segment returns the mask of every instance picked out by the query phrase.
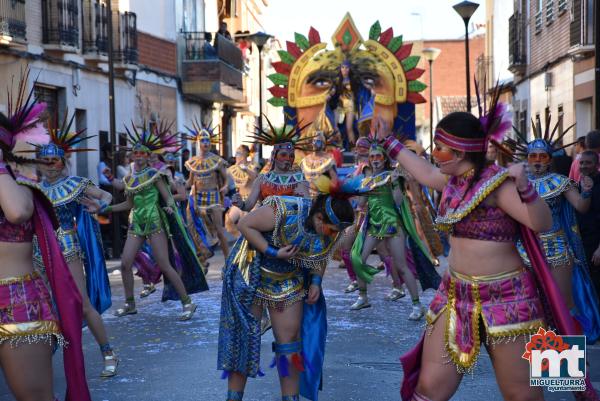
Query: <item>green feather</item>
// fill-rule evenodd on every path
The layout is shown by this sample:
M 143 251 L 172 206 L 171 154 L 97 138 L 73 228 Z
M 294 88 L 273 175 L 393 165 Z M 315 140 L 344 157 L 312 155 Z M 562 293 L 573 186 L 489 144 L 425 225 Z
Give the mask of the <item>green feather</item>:
M 420 59 L 420 56 L 410 56 L 405 59 L 401 61 L 401 63 L 405 72 L 414 69 L 417 65 Z
M 275 85 L 284 86 L 288 86 L 288 78 L 286 75 L 279 73 L 275 73 L 268 75 L 267 78 L 272 81 Z
M 371 27 L 369 31 L 369 39 L 377 41 L 381 33 L 381 26 L 379 22 L 380 21 L 376 21 Z
M 392 53 L 394 53 L 402 46 L 403 42 L 403 37 L 401 34 L 400 36 L 394 37 L 390 42 L 387 47 Z
M 282 62 L 283 62 L 289 65 L 292 65 L 296 60 L 290 53 L 284 50 L 278 50 L 278 54 Z
M 310 43 L 308 39 L 303 35 L 299 33 L 295 33 L 295 43 L 304 51 L 310 48 Z
M 409 92 L 420 92 L 426 89 L 427 87 L 427 85 L 419 81 L 409 81 L 408 84 L 408 88 Z
M 271 97 L 271 98 L 267 100 L 267 102 L 275 107 L 283 107 L 287 106 L 287 101 L 285 98 L 275 97 Z

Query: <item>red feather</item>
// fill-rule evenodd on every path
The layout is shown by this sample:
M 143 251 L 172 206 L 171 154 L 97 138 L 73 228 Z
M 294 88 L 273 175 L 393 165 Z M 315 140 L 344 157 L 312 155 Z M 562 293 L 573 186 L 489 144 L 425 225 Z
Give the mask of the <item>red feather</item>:
M 390 27 L 390 28 L 380 34 L 379 43 L 387 47 L 387 46 L 393 37 L 393 28 Z
M 291 362 L 294 366 L 298 372 L 304 372 L 305 368 L 304 367 L 304 362 L 302 356 L 298 353 L 294 353 L 291 357 Z
M 414 44 L 410 43 L 402 46 L 400 48 L 395 54 L 396 58 L 400 60 L 402 60 L 406 58 L 411 54 L 413 45 Z
M 416 68 L 414 68 L 414 69 L 407 72 L 406 73 L 406 78 L 408 81 L 412 81 L 417 79 L 422 76 L 425 71 L 424 69 Z
M 318 31 L 312 27 L 311 27 L 309 31 L 309 42 L 311 46 L 321 43 L 321 40 L 320 35 Z
M 414 104 L 426 103 L 426 99 L 420 94 L 415 92 L 409 92 L 407 96 L 407 102 Z
M 294 42 L 286 41 L 286 43 L 287 51 L 293 56 L 297 59 L 298 58 L 302 55 L 302 51 Z
M 288 93 L 288 89 L 283 87 L 275 86 L 268 88 L 269 92 L 275 97 L 282 97 L 287 99 Z
M 291 72 L 291 65 L 285 63 L 280 61 L 276 62 L 273 62 L 272 65 L 276 72 L 279 73 L 289 76 Z

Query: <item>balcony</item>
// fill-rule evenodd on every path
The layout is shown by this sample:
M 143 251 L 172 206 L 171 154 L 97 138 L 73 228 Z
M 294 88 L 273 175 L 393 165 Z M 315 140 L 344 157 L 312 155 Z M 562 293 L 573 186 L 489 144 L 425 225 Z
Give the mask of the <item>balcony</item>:
M 108 22 L 107 9 L 105 0 L 84 0 L 83 5 L 83 52 L 86 59 L 96 59 L 100 61 L 106 61 L 108 50 Z
M 42 41 L 46 49 L 64 52 L 76 52 L 79 47 L 79 23 L 78 19 L 79 11 L 79 2 L 76 0 L 41 0 L 42 10 Z
M 525 71 L 527 63 L 526 50 L 526 25 L 525 18 L 519 13 L 514 13 L 509 19 L 509 70 L 514 73 L 523 74 Z
M 234 43 L 220 35 L 217 35 L 215 46 L 205 39 L 207 33 L 201 32 L 184 32 L 185 48 L 181 64 L 182 87 L 184 94 L 210 102 L 218 102 L 233 105 L 244 101 L 242 71 L 243 65 L 242 52 Z
M 6 44 L 10 43 L 25 44 L 26 42 L 26 33 L 25 10 L 25 0 L 0 0 L 0 34 L 4 38 L 0 38 L 0 44 Z
M 137 15 L 132 12 L 125 12 L 123 13 L 113 12 L 113 48 L 115 63 L 117 63 L 116 68 L 125 69 L 137 69 L 138 59 L 137 30 Z
M 535 33 L 538 34 L 541 32 L 543 25 L 543 14 L 541 10 L 535 15 L 535 22 L 534 20 L 535 26 Z

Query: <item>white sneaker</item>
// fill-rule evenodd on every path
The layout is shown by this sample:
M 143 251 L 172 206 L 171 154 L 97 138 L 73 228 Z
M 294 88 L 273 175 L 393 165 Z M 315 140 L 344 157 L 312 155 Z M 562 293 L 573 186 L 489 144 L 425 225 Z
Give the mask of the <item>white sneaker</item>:
M 397 300 L 406 296 L 406 294 L 403 288 L 393 288 L 389 294 L 385 297 L 386 300 L 391 301 L 397 301 Z
M 408 319 L 410 320 L 417 321 L 421 319 L 424 315 L 425 311 L 424 307 L 420 304 L 416 304 L 418 305 L 413 305 L 411 314 L 409 315 Z
M 359 297 L 355 303 L 349 308 L 352 310 L 358 310 L 371 307 L 371 305 L 366 297 L 361 297 L 360 295 Z
M 355 291 L 358 290 L 359 287 L 357 281 L 352 281 L 346 288 L 344 291 L 346 293 L 350 293 Z

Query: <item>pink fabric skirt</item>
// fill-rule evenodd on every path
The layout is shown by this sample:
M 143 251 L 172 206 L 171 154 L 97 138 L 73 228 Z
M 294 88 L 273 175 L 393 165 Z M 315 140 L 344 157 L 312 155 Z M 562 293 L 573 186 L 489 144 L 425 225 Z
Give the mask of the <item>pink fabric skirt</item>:
M 447 352 L 459 370 L 470 370 L 478 358 L 481 341 L 499 341 L 523 335 L 535 334 L 540 327 L 545 327 L 542 306 L 532 274 L 528 271 L 521 269 L 510 272 L 486 276 L 469 276 L 449 270 L 445 275 L 430 306 L 426 316 L 428 325 L 433 325 L 446 310 L 445 344 Z
M 62 347 L 64 343 L 57 316 L 54 310 L 50 294 L 43 280 L 38 273 L 34 272 L 23 276 L 0 279 L 0 344 L 9 341 L 12 347 L 25 343 L 30 343 L 46 342 L 50 344 L 56 343 Z

